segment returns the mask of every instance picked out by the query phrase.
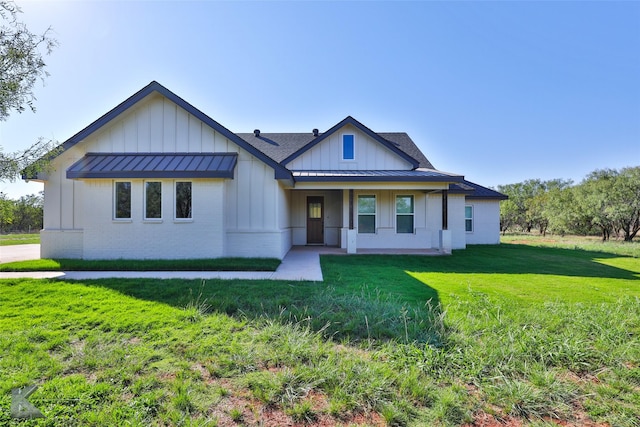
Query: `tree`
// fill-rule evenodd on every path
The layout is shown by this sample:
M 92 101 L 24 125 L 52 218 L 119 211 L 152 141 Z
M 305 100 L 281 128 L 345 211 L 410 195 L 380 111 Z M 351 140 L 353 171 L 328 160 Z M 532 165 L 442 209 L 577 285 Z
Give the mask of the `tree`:
M 632 241 L 640 230 L 640 167 L 628 167 L 620 170 L 616 175 L 609 196 L 610 203 L 606 209 L 606 213 L 616 229 L 624 231 L 624 241 Z
M 56 40 L 50 37 L 51 28 L 47 29 L 43 34 L 35 34 L 29 31 L 25 24 L 18 20 L 18 14 L 22 12 L 14 2 L 0 0 L 0 121 L 7 120 L 11 111 L 23 112 L 27 108 L 35 112 L 33 87 L 38 79 L 44 79 L 48 74 L 45 69 L 46 64 L 43 59 L 43 55 L 48 55 L 57 44 Z M 27 149 L 5 154 L 0 146 L 0 181 L 13 181 L 24 168 L 31 165 L 31 173 L 36 172 L 47 163 L 43 160 L 39 161 L 56 145 L 53 141 L 47 141 L 40 139 Z
M 30 231 L 42 229 L 43 221 L 43 207 L 44 201 L 42 191 L 37 195 L 31 195 L 23 196 L 15 202 L 14 219 L 13 229 L 21 231 Z
M 0 231 L 4 232 L 9 231 L 13 223 L 14 219 L 14 202 L 10 199 L 8 199 L 4 193 L 0 192 Z
M 45 54 L 49 54 L 57 43 L 49 34 L 52 29 L 48 29 L 42 34 L 35 34 L 30 32 L 24 23 L 17 21 L 18 14 L 22 11 L 12 2 L 0 1 L 0 16 L 2 20 L 2 26 L 0 26 L 0 120 L 6 120 L 11 110 L 22 112 L 27 107 L 35 112 L 33 87 L 37 80 L 49 76 L 45 69 L 45 64 L 41 50 L 44 49 Z

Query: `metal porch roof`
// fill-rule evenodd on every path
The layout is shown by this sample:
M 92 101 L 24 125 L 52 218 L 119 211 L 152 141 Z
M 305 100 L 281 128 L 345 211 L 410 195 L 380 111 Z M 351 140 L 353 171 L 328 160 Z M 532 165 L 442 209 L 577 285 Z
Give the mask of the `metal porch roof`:
M 237 153 L 87 153 L 84 157 L 67 169 L 66 176 L 71 179 L 106 178 L 233 178 L 237 159 Z
M 342 170 L 320 171 L 292 171 L 294 180 L 300 182 L 462 182 L 463 176 L 427 169 L 418 169 L 416 170 Z

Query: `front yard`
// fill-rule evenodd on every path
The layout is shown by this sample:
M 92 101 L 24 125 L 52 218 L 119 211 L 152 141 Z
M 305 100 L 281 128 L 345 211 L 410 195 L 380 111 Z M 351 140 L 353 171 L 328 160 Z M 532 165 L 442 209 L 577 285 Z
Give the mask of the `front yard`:
M 640 413 L 640 258 L 627 255 L 629 246 L 602 246 L 607 252 L 517 244 L 505 244 L 498 247 L 472 247 L 448 257 L 390 256 L 323 256 L 324 283 L 217 281 L 102 280 L 73 283 L 42 280 L 0 280 L 0 424 L 31 425 L 377 425 L 606 425 L 637 426 Z M 45 419 L 18 422 L 10 418 L 10 389 L 31 384 L 41 386 L 29 400 L 44 413 Z

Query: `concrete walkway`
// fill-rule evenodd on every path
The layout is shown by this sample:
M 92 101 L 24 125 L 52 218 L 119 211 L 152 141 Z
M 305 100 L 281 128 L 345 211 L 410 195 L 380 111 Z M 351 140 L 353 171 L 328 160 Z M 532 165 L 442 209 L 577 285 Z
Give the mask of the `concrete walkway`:
M 5 263 L 19 261 L 38 259 L 40 258 L 40 244 L 25 244 L 23 245 L 16 245 L 0 246 L 0 263 Z
M 260 280 L 318 281 L 324 281 L 320 265 L 318 250 L 309 250 L 304 247 L 294 247 L 287 254 L 275 272 L 225 271 L 78 271 L 56 272 L 0 272 L 0 279 L 21 278 L 54 278 L 72 280 L 85 280 L 107 278 L 141 278 L 164 279 L 227 279 Z M 2 262 L 6 262 L 35 259 L 39 259 L 39 245 L 15 245 L 2 248 L 12 248 L 11 255 L 5 254 L 4 249 L 2 255 Z M 22 248 L 22 246 L 34 246 L 37 248 Z
M 338 248 L 321 246 L 294 246 L 287 254 L 275 272 L 227 271 L 77 271 L 55 272 L 0 272 L 0 279 L 25 278 L 54 278 L 72 280 L 86 280 L 106 278 L 140 278 L 163 279 L 185 279 L 189 280 L 208 279 L 272 280 L 299 281 L 323 281 L 323 276 L 320 264 L 320 254 L 327 254 L 346 255 L 346 250 Z M 40 259 L 40 245 L 17 245 L 0 247 L 0 263 L 35 259 Z M 398 255 L 402 254 L 421 255 L 443 255 L 439 251 L 431 249 L 417 250 L 395 249 L 360 249 L 357 254 L 381 254 Z

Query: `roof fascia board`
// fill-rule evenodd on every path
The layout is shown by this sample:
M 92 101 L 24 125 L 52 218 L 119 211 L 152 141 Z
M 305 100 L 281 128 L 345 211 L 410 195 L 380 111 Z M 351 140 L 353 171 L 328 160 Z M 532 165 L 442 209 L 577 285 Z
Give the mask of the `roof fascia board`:
M 233 171 L 182 171 L 136 171 L 114 172 L 82 172 L 68 171 L 65 176 L 69 179 L 121 179 L 128 178 L 132 179 L 145 178 L 171 179 L 176 178 L 194 179 L 199 178 L 220 178 L 233 179 L 234 175 Z
M 352 125 L 398 155 L 411 164 L 414 169 L 419 167 L 419 162 L 397 147 L 392 143 L 382 137 L 352 117 L 348 115 L 347 117 L 327 131 L 317 137 L 309 143 L 290 155 L 281 162 L 281 164 L 285 165 L 301 155 L 348 124 Z
M 63 151 L 69 149 L 95 132 L 134 105 L 152 93 L 157 92 L 173 102 L 212 128 L 274 169 L 275 173 L 275 178 L 287 176 L 290 177 L 290 172 L 282 165 L 265 155 L 216 121 L 156 81 L 153 81 L 146 86 L 70 138 L 62 144 Z
M 311 177 L 299 176 L 295 176 L 295 182 L 430 182 L 448 184 L 454 182 L 463 182 L 463 176 L 456 177 L 452 176 L 445 179 L 442 177 L 415 177 L 399 176 L 395 177 L 383 176 L 351 176 L 353 177 L 345 176 L 340 177 L 332 176 L 315 176 Z

